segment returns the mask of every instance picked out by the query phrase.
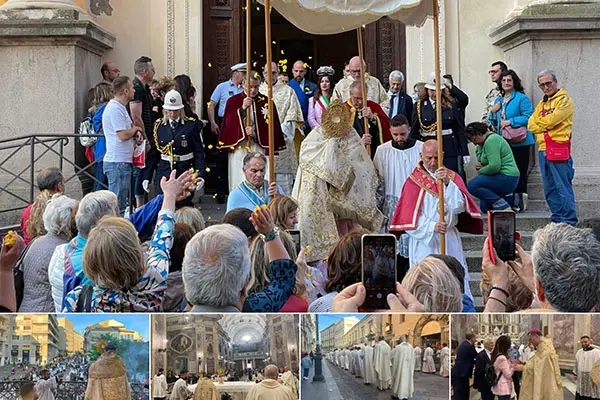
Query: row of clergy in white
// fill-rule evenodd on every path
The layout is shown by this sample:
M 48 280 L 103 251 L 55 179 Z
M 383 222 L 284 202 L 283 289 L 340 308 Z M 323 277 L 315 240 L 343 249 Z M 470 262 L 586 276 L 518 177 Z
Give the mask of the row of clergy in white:
M 373 347 L 368 344 L 361 348 L 335 350 L 327 354 L 327 359 L 336 366 L 345 369 L 357 377 L 362 377 L 365 384 L 376 383 L 380 390 L 392 389 L 394 396 L 401 398 L 413 397 L 414 391 L 414 371 L 422 371 L 428 373 L 435 373 L 434 351 L 429 345 L 424 351 L 419 347 L 414 347 L 406 341 L 406 336 L 401 336 L 393 350 L 387 342 L 381 337 L 378 343 Z M 441 371 L 440 376 L 449 376 L 450 350 L 446 345 L 440 352 Z

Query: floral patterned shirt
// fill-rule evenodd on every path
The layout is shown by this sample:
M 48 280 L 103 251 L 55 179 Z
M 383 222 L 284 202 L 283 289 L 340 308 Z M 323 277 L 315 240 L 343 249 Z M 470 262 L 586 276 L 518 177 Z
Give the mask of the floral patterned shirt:
M 172 246 L 175 222 L 175 214 L 170 210 L 160 210 L 156 227 L 150 246 L 147 262 L 147 271 L 134 287 L 124 290 L 107 289 L 97 286 L 93 288 L 91 312 L 158 312 L 162 311 L 164 296 L 167 285 L 167 279 L 170 262 L 169 253 Z M 65 300 L 64 312 L 77 312 L 77 302 L 83 287 L 79 286 L 68 294 Z

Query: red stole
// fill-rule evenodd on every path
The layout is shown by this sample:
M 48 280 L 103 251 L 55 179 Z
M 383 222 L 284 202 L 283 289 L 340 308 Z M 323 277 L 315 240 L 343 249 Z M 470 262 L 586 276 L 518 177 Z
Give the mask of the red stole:
M 398 234 L 410 230 L 415 230 L 418 225 L 418 220 L 422 207 L 426 191 L 435 197 L 439 196 L 437 183 L 433 177 L 428 173 L 421 162 L 417 165 L 405 183 L 396 209 L 390 225 L 390 232 Z M 453 171 L 448 170 L 450 179 L 454 182 L 465 197 L 466 201 L 466 211 L 460 214 L 456 228 L 461 232 L 476 234 L 483 234 L 483 220 L 479 208 L 468 191 L 464 182 L 460 176 Z
M 246 142 L 248 138 L 245 131 L 245 121 L 242 117 L 242 104 L 247 95 L 243 92 L 228 99 L 225 110 L 222 124 L 221 125 L 217 143 L 217 149 L 226 152 L 233 152 L 238 146 L 247 146 Z M 267 109 L 267 98 L 259 94 L 254 100 L 254 104 L 253 108 L 254 114 L 253 118 L 256 125 L 256 129 L 257 134 L 254 140 L 265 150 L 265 154 L 269 155 L 268 125 L 262 112 L 263 108 Z M 277 111 L 273 102 L 273 111 L 274 121 L 268 121 L 274 124 L 274 145 L 273 147 L 275 152 L 285 149 L 285 140 L 282 131 Z
M 367 105 L 371 110 L 376 117 L 378 123 L 379 135 L 379 144 L 383 144 L 393 139 L 390 132 L 390 118 L 377 103 L 367 100 Z M 352 127 L 356 115 L 354 106 L 352 104 L 350 98 L 345 104 L 347 108 L 351 110 L 351 117 L 350 124 Z

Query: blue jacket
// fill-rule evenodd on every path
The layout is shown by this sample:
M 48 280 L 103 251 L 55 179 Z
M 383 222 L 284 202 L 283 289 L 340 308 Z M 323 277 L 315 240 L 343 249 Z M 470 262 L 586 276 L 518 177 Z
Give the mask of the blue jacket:
M 454 367 L 452 369 L 452 378 L 470 378 L 473 374 L 473 368 L 475 364 L 477 355 L 478 354 L 473 344 L 465 340 L 459 346 L 456 353 L 456 358 Z
M 531 102 L 527 96 L 524 93 L 513 91 L 506 105 L 497 113 L 490 112 L 488 118 L 492 126 L 496 127 L 496 132 L 501 133 L 500 123 L 502 119 L 508 119 L 510 122 L 512 127 L 515 128 L 527 126 L 529 118 L 533 113 L 533 107 Z M 511 147 L 520 147 L 534 144 L 535 142 L 532 132 L 528 131 L 526 139 L 518 144 L 511 143 Z M 503 97 L 499 95 L 494 104 L 501 103 L 503 102 Z M 506 117 L 502 118 L 503 113 Z
M 94 130 L 96 134 L 104 134 L 102 124 L 102 117 L 107 103 L 100 105 L 98 109 L 93 116 L 92 119 Z M 104 135 L 103 137 L 98 137 L 96 143 L 93 148 L 94 155 L 94 159 L 98 161 L 98 159 L 101 163 L 106 152 L 106 143 Z
M 300 103 L 305 123 L 308 124 L 308 112 L 309 98 L 313 97 L 314 93 L 318 88 L 316 84 L 312 82 L 305 78 L 304 83 L 304 87 L 300 87 L 300 85 L 294 78 L 289 82 L 289 86 L 294 90 L 297 96 Z
M 302 364 L 302 368 L 306 369 L 310 369 L 312 365 L 312 361 L 310 357 L 308 355 L 303 358 L 302 358 L 301 362 Z

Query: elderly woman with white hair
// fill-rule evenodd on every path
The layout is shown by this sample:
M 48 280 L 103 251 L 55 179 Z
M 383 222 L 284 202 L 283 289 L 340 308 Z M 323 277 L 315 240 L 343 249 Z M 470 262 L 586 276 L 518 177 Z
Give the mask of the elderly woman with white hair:
M 52 286 L 52 294 L 56 312 L 61 312 L 64 306 L 64 299 L 67 293 L 78 286 L 92 283 L 83 272 L 83 252 L 88 240 L 88 236 L 91 230 L 103 216 L 119 216 L 119 209 L 117 199 L 114 193 L 107 190 L 101 190 L 87 194 L 81 201 L 75 218 L 78 234 L 68 244 L 60 245 L 55 250 L 50 263 L 49 270 L 50 282 Z M 135 227 L 137 236 L 143 242 L 152 236 L 163 200 L 163 195 L 159 195 L 135 211 L 129 218 Z
M 43 215 L 44 227 L 47 233 L 42 236 L 33 239 L 23 254 L 20 267 L 23 271 L 24 283 L 23 298 L 18 312 L 54 312 L 51 287 L 48 274 L 48 268 L 53 252 L 57 246 L 67 243 L 72 238 L 74 225 L 72 221 L 73 210 L 77 207 L 77 201 L 61 194 L 56 194 L 48 201 Z
M 194 236 L 187 245 L 183 265 L 183 278 L 187 300 L 193 307 L 191 312 L 278 312 L 293 294 L 296 283 L 297 266 L 290 258 L 279 235 L 268 209 L 256 209 L 252 215 L 251 220 L 256 230 L 264 241 L 269 260 L 270 274 L 270 281 L 261 291 L 248 295 L 246 288 L 250 276 L 251 262 L 247 236 L 238 228 L 228 224 L 222 224 L 209 227 Z
M 534 233 L 534 241 L 531 256 L 517 244 L 517 250 L 521 262 L 504 262 L 495 255 L 495 264 L 491 260 L 487 239 L 484 245 L 482 266 L 483 272 L 488 275 L 492 285 L 485 312 L 505 312 L 508 304 L 507 297 L 514 295 L 509 290 L 509 268 L 511 268 L 533 294 L 535 298 L 530 311 L 540 306 L 544 311 L 553 310 L 557 312 L 592 312 L 600 310 L 600 244 L 591 229 L 576 228 L 565 223 L 550 223 Z
M 169 180 L 163 177 L 160 183 L 164 196 L 154 235 L 150 243 L 150 248 L 146 254 L 138 238 L 136 228 L 128 219 L 115 216 L 106 216 L 100 219 L 90 232 L 83 256 L 83 271 L 93 284 L 80 285 L 68 293 L 64 302 L 64 312 L 153 312 L 162 311 L 170 263 L 169 253 L 173 243 L 175 220 L 175 202 L 190 195 L 189 190 L 192 180 L 191 172 L 186 171 L 176 178 L 176 171 L 172 171 Z

